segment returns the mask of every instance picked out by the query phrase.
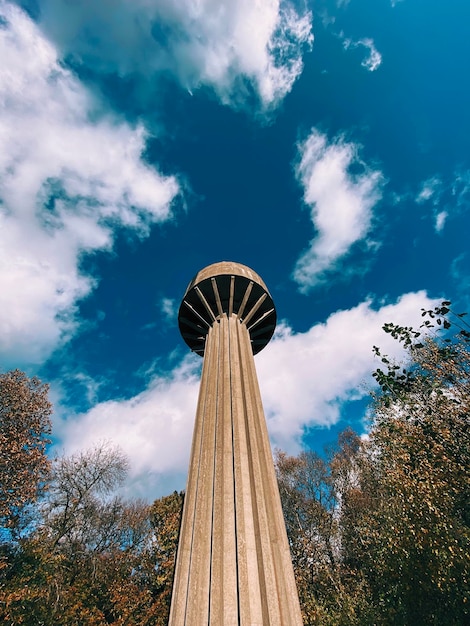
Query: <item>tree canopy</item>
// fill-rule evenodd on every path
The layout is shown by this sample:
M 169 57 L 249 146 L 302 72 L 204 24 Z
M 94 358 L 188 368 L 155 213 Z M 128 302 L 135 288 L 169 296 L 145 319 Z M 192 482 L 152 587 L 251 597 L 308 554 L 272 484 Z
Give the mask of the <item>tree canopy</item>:
M 36 501 L 43 489 L 48 475 L 50 464 L 45 452 L 51 430 L 50 418 L 52 407 L 48 399 L 48 386 L 42 383 L 36 378 L 29 378 L 20 370 L 0 374 L 0 524 L 11 529 L 18 529 L 26 507 Z

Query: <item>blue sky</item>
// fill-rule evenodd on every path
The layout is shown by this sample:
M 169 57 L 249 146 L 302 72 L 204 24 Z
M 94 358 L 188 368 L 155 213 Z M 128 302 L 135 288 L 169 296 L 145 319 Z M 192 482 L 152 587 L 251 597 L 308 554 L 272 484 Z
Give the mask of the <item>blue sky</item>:
M 256 360 L 272 444 L 293 453 L 306 446 L 320 451 L 347 424 L 363 432 L 376 344 L 400 359 L 400 352 L 380 329 L 386 321 L 419 325 L 420 309 L 446 298 L 460 310 L 469 309 L 470 156 L 470 82 L 468 77 L 470 4 L 455 0 L 448 7 L 435 0 L 310 0 L 303 2 L 268 0 L 120 0 L 106 1 L 26 0 L 16 3 L 0 0 L 0 329 L 1 369 L 19 367 L 50 382 L 54 403 L 54 452 L 72 452 L 103 440 L 122 447 L 131 460 L 130 493 L 152 498 L 184 487 L 198 387 L 201 359 L 189 353 L 178 333 L 175 315 L 187 284 L 199 269 L 218 260 L 234 260 L 250 266 L 264 278 L 276 304 L 279 323 L 274 339 Z

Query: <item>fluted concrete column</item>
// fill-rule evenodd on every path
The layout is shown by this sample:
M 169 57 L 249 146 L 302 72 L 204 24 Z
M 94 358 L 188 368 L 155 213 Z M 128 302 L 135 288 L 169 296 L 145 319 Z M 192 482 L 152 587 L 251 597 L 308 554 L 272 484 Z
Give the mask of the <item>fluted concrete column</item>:
M 235 285 L 239 268 L 252 272 L 243 266 L 226 263 L 208 267 L 211 292 L 206 284 L 195 291 L 201 305 L 198 312 L 195 300 L 184 300 L 179 314 L 194 327 L 199 323 L 186 317 L 188 309 L 197 312 L 202 331 L 202 319 L 207 319 L 203 347 L 204 361 L 177 558 L 169 626 L 176 626 L 271 626 L 298 626 L 302 624 L 297 592 L 266 425 L 253 358 L 253 336 L 262 337 L 261 348 L 269 339 L 274 328 L 263 328 L 263 321 L 272 315 L 272 301 L 262 308 L 268 292 L 258 275 L 244 276 L 240 285 Z M 254 277 L 261 291 L 250 297 L 254 284 Z M 220 282 L 216 281 L 222 265 L 227 271 Z M 194 289 L 194 280 L 185 297 Z

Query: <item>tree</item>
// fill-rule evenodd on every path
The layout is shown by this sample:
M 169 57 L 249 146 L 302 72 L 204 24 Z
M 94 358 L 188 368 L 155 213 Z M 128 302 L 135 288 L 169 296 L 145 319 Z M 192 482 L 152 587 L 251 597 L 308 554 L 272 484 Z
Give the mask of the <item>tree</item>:
M 48 493 L 42 507 L 44 521 L 43 528 L 48 534 L 53 549 L 60 546 L 63 551 L 91 550 L 98 551 L 106 548 L 114 541 L 119 541 L 116 537 L 116 527 L 124 506 L 120 499 L 112 497 L 116 489 L 121 485 L 127 474 L 128 462 L 124 454 L 117 448 L 113 448 L 100 443 L 94 449 L 55 459 L 52 465 Z
M 297 457 L 288 456 L 280 450 L 276 452 L 276 468 L 280 493 L 300 600 L 305 625 L 320 623 L 324 608 L 321 598 L 325 582 L 329 590 L 337 584 L 336 567 L 336 549 L 337 529 L 334 515 L 335 503 L 335 494 L 327 462 L 311 451 L 303 452 Z
M 21 541 L 18 548 L 9 552 L 1 573 L 0 596 L 0 622 L 15 624 L 71 625 L 102 626 L 112 624 L 116 626 L 151 626 L 159 623 L 158 591 L 154 533 L 151 521 L 151 506 L 138 501 L 127 502 L 114 493 L 124 478 L 127 470 L 127 460 L 119 450 L 100 444 L 92 450 L 57 459 L 53 461 L 49 489 L 41 507 L 42 519 L 32 533 Z
M 346 556 L 360 565 L 368 581 L 381 624 L 458 625 L 468 620 L 470 529 L 470 378 L 469 334 L 465 327 L 452 336 L 428 336 L 423 339 L 420 330 L 388 324 L 384 328 L 408 349 L 409 359 L 405 365 L 397 364 L 374 348 L 386 368 L 377 370 L 375 376 L 380 385 L 380 392 L 376 394 L 370 438 L 360 463 L 358 488 L 345 496 L 342 514 L 348 532 L 344 535 Z M 423 326 L 450 329 L 452 325 L 448 318 L 449 302 L 431 311 L 422 311 L 426 319 Z
M 305 624 L 335 625 L 350 624 L 382 626 L 461 625 L 469 619 L 470 539 L 470 336 L 461 313 L 450 320 L 450 303 L 444 302 L 439 308 L 423 312 L 426 335 L 420 330 L 387 323 L 383 329 L 403 344 L 409 354 L 406 362 L 398 365 L 374 347 L 383 365 L 374 374 L 381 388 L 373 396 L 369 436 L 362 440 L 348 430 L 340 435 L 337 448 L 323 459 L 308 451 L 291 458 L 279 452 L 277 466 L 280 490 Z M 428 333 L 440 328 L 447 333 L 443 336 Z
M 2 443 L 8 444 L 1 449 L 2 462 L 8 471 L 2 475 L 2 511 L 5 521 L 13 528 L 27 506 L 42 496 L 38 503 L 36 523 L 14 540 L 7 534 L 0 553 L 0 622 L 8 624 L 112 626 L 163 626 L 167 623 L 183 495 L 176 493 L 155 502 L 153 506 L 139 501 L 127 501 L 116 493 L 128 472 L 128 461 L 120 451 L 103 444 L 91 450 L 55 459 L 51 463 L 45 458 L 46 433 L 50 432 L 50 405 L 47 400 L 47 387 L 17 371 L 2 377 Z
M 50 417 L 52 410 L 48 397 L 48 386 L 42 383 L 35 377 L 29 378 L 21 371 L 15 370 L 0 375 L 0 523 L 4 528 L 19 531 L 26 507 L 38 499 L 44 488 L 50 465 L 46 455 L 46 446 L 51 441 L 47 438 L 51 431 Z
M 330 450 L 324 458 L 311 451 L 303 451 L 295 458 L 278 451 L 276 455 L 276 470 L 301 607 L 305 626 L 366 624 L 365 620 L 370 610 L 364 577 L 358 569 L 353 569 L 345 562 L 342 545 L 343 522 L 342 517 L 342 501 L 355 485 L 357 478 L 356 458 L 361 448 L 360 439 L 353 431 L 347 430 L 339 436 L 337 447 Z
M 150 512 L 155 535 L 155 555 L 157 563 L 157 576 L 156 581 L 158 594 L 159 618 L 158 625 L 164 626 L 168 623 L 176 556 L 184 498 L 184 492 L 176 492 L 155 501 Z

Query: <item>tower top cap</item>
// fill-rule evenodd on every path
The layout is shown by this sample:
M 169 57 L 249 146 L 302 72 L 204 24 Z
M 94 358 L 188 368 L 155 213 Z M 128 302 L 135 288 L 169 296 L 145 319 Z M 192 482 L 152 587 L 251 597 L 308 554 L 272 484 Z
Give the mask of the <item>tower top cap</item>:
M 247 266 L 239 263 L 227 261 L 221 261 L 207 266 L 198 272 L 189 284 L 185 295 L 194 287 L 199 283 L 209 278 L 216 277 L 220 275 L 231 275 L 244 277 L 259 284 L 265 291 L 269 293 L 267 288 L 264 282 L 259 275 Z
M 192 350 L 200 355 L 204 354 L 206 336 L 211 326 L 224 316 L 237 317 L 240 323 L 245 324 L 249 332 L 254 355 L 258 352 L 271 340 L 276 324 L 276 312 L 272 298 L 264 282 L 259 275 L 250 268 L 240 263 L 222 261 L 208 266 L 199 271 L 189 284 L 180 307 L 178 318 L 179 328 L 184 340 Z

